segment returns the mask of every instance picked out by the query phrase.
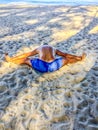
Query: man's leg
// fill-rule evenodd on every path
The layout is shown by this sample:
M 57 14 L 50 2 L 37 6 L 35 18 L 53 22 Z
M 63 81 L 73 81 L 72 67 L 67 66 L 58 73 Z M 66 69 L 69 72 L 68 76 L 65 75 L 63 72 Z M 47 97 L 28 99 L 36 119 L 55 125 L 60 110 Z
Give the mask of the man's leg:
M 82 61 L 86 56 L 85 52 L 84 54 L 83 52 L 82 56 L 77 56 L 68 54 L 67 53 L 66 58 L 63 59 L 63 66 L 67 64 L 75 63 L 79 61 Z
M 30 66 L 31 68 L 32 66 L 30 62 L 30 59 L 28 58 L 15 58 L 15 59 L 10 57 L 7 55 L 5 55 L 5 58 L 7 62 L 11 62 L 16 64 L 20 64 L 18 65 L 22 64 L 26 64 Z

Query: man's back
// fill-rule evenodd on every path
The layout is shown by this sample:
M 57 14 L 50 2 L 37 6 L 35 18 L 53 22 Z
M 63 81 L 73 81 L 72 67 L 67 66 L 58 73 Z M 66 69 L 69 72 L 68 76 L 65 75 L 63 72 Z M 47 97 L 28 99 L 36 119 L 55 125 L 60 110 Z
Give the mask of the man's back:
M 39 58 L 47 62 L 50 62 L 54 60 L 55 58 L 55 51 L 53 47 L 46 45 L 42 45 L 44 46 L 41 46 L 37 49 L 39 54 Z

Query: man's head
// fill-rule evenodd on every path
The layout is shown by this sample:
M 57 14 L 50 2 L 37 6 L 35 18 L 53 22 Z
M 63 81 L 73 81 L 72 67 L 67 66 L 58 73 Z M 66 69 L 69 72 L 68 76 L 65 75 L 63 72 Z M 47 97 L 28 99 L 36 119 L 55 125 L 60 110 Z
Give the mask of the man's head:
M 43 43 L 43 45 L 48 45 L 48 43 Z

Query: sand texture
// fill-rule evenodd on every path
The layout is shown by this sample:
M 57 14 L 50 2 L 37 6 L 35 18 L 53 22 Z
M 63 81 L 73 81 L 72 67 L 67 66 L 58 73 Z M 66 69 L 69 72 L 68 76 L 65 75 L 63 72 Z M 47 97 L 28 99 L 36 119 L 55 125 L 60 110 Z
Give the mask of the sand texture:
M 0 5 L 0 130 L 98 130 L 98 6 L 44 6 L 22 5 Z M 87 56 L 82 62 L 78 62 L 74 64 L 70 64 L 65 66 L 58 71 L 50 73 L 43 74 L 34 70 L 26 65 L 22 65 L 22 66 L 6 62 L 3 54 L 7 51 L 10 56 L 15 56 L 32 50 L 40 45 L 45 44 L 43 43 L 47 43 L 65 52 L 77 55 L 81 55 L 83 52 L 87 52 Z

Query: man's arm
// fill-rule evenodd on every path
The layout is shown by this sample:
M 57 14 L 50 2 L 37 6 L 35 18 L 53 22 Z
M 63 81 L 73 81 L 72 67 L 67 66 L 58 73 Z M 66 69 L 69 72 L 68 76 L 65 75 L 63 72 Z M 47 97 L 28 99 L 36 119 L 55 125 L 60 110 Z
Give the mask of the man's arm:
M 36 55 L 37 53 L 38 55 L 38 50 L 36 49 L 30 52 L 25 53 L 17 57 L 20 58 L 24 58 Z
M 76 59 L 80 60 L 85 58 L 86 56 L 85 52 L 84 54 L 83 52 L 82 56 L 78 56 L 66 53 L 64 53 L 60 51 L 57 49 L 56 52 L 57 55 L 64 57 L 68 59 Z
M 56 54 L 60 56 L 65 57 L 67 56 L 67 54 L 63 52 L 58 50 L 57 48 L 56 50 Z
M 10 57 L 10 60 L 15 60 L 23 58 L 25 58 L 36 55 L 37 53 L 38 55 L 38 50 L 36 49 L 30 52 L 25 53 L 14 57 Z M 5 55 L 8 56 L 8 54 Z
M 36 49 L 27 54 L 30 56 L 33 56 L 39 53 L 38 50 L 39 49 Z
M 38 54 L 38 53 L 37 49 L 36 49 L 32 51 L 18 56 L 13 57 L 9 57 L 7 52 L 6 54 L 5 52 L 5 56 L 7 62 L 8 60 L 10 62 L 18 60 L 27 58 L 31 56 L 33 56 L 37 54 Z

